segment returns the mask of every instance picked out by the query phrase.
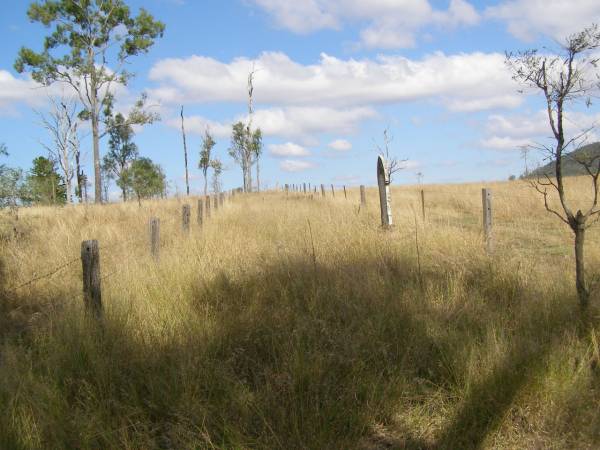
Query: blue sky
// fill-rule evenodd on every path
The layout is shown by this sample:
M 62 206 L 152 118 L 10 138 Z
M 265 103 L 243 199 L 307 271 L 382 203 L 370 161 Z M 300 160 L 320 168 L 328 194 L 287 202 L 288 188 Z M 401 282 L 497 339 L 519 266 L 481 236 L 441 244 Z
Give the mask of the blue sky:
M 198 192 L 203 184 L 197 166 L 201 134 L 208 124 L 217 138 L 216 154 L 225 162 L 224 188 L 241 186 L 241 171 L 227 155 L 231 122 L 246 115 L 245 82 L 249 70 L 255 66 L 255 120 L 265 135 L 260 181 L 273 188 L 277 183 L 375 184 L 376 144 L 381 144 L 383 129 L 390 128 L 392 154 L 406 161 L 406 168 L 395 176 L 395 184 L 414 184 L 420 171 L 426 184 L 505 179 L 524 170 L 519 146 L 549 136 L 539 96 L 520 94 L 503 65 L 504 51 L 546 46 L 592 22 L 600 22 L 600 3 L 595 0 L 372 0 L 368 2 L 357 0 L 128 0 L 134 13 L 142 6 L 167 25 L 165 33 L 148 54 L 133 59 L 130 68 L 137 76 L 121 94 L 121 105 L 125 105 L 145 90 L 163 120 L 138 131 L 135 139 L 143 156 L 149 156 L 164 167 L 173 190 L 184 191 L 182 141 L 178 118 L 180 105 L 185 107 L 193 191 Z M 29 23 L 25 14 L 30 1 L 11 0 L 3 5 L 0 26 L 4 38 L 0 42 L 0 139 L 10 150 L 9 164 L 28 169 L 33 158 L 46 153 L 39 141 L 49 141 L 32 109 L 45 110 L 45 95 L 27 76 L 15 73 L 13 63 L 21 45 L 39 49 L 46 31 L 41 25 Z M 600 117 L 597 106 L 571 114 L 571 130 L 589 125 Z M 91 176 L 91 138 L 82 141 L 87 170 Z M 103 153 L 107 146 L 106 138 L 100 143 Z

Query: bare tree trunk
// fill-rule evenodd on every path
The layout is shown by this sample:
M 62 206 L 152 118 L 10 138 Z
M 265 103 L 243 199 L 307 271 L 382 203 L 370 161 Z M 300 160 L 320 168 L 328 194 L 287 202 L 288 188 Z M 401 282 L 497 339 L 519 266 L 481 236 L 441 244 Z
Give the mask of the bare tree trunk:
M 257 192 L 260 192 L 260 166 L 258 157 L 257 156 L 256 164 L 256 168 L 257 186 Z
M 92 124 L 93 146 L 94 172 L 94 185 L 95 203 L 102 203 L 102 195 L 101 172 L 100 160 L 99 139 L 99 119 L 95 100 L 92 103 Z
M 83 203 L 83 173 L 81 169 L 80 162 L 80 153 L 78 152 L 75 157 L 76 161 L 76 172 L 77 190 L 78 198 L 80 203 Z
M 188 164 L 187 147 L 186 142 L 186 138 L 184 126 L 184 121 L 183 104 L 181 107 L 181 125 L 183 140 L 184 153 L 185 173 L 186 189 L 186 193 L 189 197 L 190 191 L 189 185 Z
M 208 194 L 208 184 L 207 175 L 207 171 L 204 171 L 204 196 L 206 197 Z
M 589 301 L 589 292 L 586 285 L 585 277 L 584 254 L 585 228 L 585 221 L 577 220 L 575 230 L 574 228 L 575 238 L 575 251 L 576 273 L 576 289 L 580 305 L 583 310 L 587 308 Z

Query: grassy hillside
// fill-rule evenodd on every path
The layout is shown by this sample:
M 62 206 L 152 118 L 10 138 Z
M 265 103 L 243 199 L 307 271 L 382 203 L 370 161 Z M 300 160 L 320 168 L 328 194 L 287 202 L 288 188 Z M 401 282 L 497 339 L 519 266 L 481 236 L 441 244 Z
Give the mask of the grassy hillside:
M 570 176 L 587 175 L 585 168 L 580 162 L 593 162 L 592 168 L 593 167 L 597 168 L 600 160 L 596 160 L 600 157 L 600 142 L 596 142 L 581 147 L 563 156 L 562 160 L 563 164 L 562 168 L 564 176 Z M 554 176 L 556 166 L 555 162 L 551 162 L 534 170 L 529 175 L 530 178 L 547 175 L 550 176 Z
M 180 201 L 61 208 L 22 209 L 18 218 L 2 215 L 0 315 L 0 448 L 13 449 L 223 449 L 544 448 L 598 448 L 600 444 L 600 322 L 598 291 L 593 292 L 590 315 L 580 317 L 575 296 L 571 237 L 567 228 L 544 211 L 541 199 L 522 182 L 492 184 L 496 254 L 486 256 L 481 235 L 481 185 L 425 186 L 426 218 L 422 220 L 418 187 L 393 187 L 394 230 L 380 230 L 376 190 L 368 191 L 368 208 L 358 209 L 358 190 L 326 200 L 272 193 L 237 197 L 200 229 L 196 226 L 187 238 L 180 230 Z M 82 313 L 80 241 L 91 238 L 100 239 L 105 319 L 100 327 Z M 161 260 L 156 265 L 149 254 L 147 222 L 151 216 L 161 217 Z M 587 242 L 590 275 L 600 274 L 600 232 L 592 227 Z M 571 197 L 584 202 L 590 188 L 573 177 L 568 180 Z M 16 290 L 12 289 L 73 260 L 57 273 Z

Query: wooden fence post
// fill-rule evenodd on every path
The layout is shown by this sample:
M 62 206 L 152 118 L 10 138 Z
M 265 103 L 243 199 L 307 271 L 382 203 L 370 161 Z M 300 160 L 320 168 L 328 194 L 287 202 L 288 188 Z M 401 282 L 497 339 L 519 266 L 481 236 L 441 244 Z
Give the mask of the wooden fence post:
M 190 228 L 190 205 L 185 203 L 182 207 L 182 229 L 185 233 L 189 232 Z
M 204 203 L 202 198 L 199 198 L 197 204 L 198 211 L 197 212 L 197 222 L 199 226 L 202 226 L 203 224 L 203 215 Z
M 102 317 L 103 311 L 101 295 L 100 260 L 99 244 L 97 240 L 87 240 L 82 242 L 81 249 L 81 254 L 83 278 L 83 284 L 84 304 L 87 313 L 91 313 L 98 319 Z
M 303 183 L 303 193 L 306 194 L 307 192 L 307 187 L 306 183 Z
M 150 218 L 150 248 L 152 257 L 157 261 L 159 260 L 160 244 L 160 220 L 157 218 Z
M 423 220 L 424 222 L 426 217 L 425 210 L 425 197 L 424 190 L 422 190 L 420 191 L 421 197 L 422 215 Z
M 321 189 L 322 197 L 325 197 L 325 191 L 324 184 L 321 184 Z
M 483 226 L 486 249 L 489 254 L 493 253 L 494 248 L 492 228 L 492 193 L 490 189 L 484 188 L 482 190 L 483 221 Z
M 364 185 L 360 185 L 360 202 L 361 206 L 366 206 L 366 196 L 365 187 Z
M 211 205 L 210 196 L 206 194 L 205 199 L 206 215 L 206 219 L 209 219 L 211 215 Z
M 345 199 L 347 199 L 347 194 L 345 185 L 344 184 L 343 189 Z
M 335 197 L 334 185 L 332 183 L 331 185 L 332 197 Z
M 222 208 L 224 205 L 224 193 L 219 193 L 219 199 L 220 207 Z
M 393 225 L 389 187 L 390 182 L 388 176 L 386 169 L 386 163 L 383 157 L 379 155 L 377 163 L 377 177 L 379 189 L 380 203 L 382 227 L 389 228 Z
M 217 194 L 215 194 L 211 197 L 213 197 L 213 204 L 215 213 L 215 215 L 219 207 L 218 202 L 218 198 Z
M 287 196 L 289 193 L 289 184 L 285 184 L 285 190 Z

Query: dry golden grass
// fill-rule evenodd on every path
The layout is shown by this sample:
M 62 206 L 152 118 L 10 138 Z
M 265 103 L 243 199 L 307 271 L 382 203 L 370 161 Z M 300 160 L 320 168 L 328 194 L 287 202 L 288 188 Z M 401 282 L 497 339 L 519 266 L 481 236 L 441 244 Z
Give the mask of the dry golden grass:
M 380 230 L 376 190 L 368 190 L 368 209 L 359 210 L 357 189 L 334 199 L 272 193 L 236 197 L 199 229 L 194 223 L 189 237 L 180 232 L 181 200 L 96 206 L 21 209 L 18 220 L 2 215 L 0 323 L 0 407 L 0 448 L 32 449 L 37 448 L 310 448 L 600 448 L 599 297 L 594 290 L 591 310 L 584 318 L 578 311 L 574 287 L 572 239 L 568 228 L 544 210 L 540 196 L 523 183 L 492 183 L 496 252 L 491 258 L 484 253 L 481 229 L 481 184 L 425 186 L 427 213 L 422 220 L 418 185 L 392 188 L 394 230 Z M 105 320 L 100 328 L 83 315 L 79 255 L 81 240 L 99 239 Z M 590 276 L 600 273 L 600 232 L 592 227 L 587 238 L 587 265 Z M 161 258 L 156 265 L 149 255 L 147 220 L 154 216 L 161 218 Z M 573 200 L 582 203 L 591 196 L 584 180 L 569 179 Z M 49 277 L 14 290 L 31 279 L 69 262 L 68 266 Z

